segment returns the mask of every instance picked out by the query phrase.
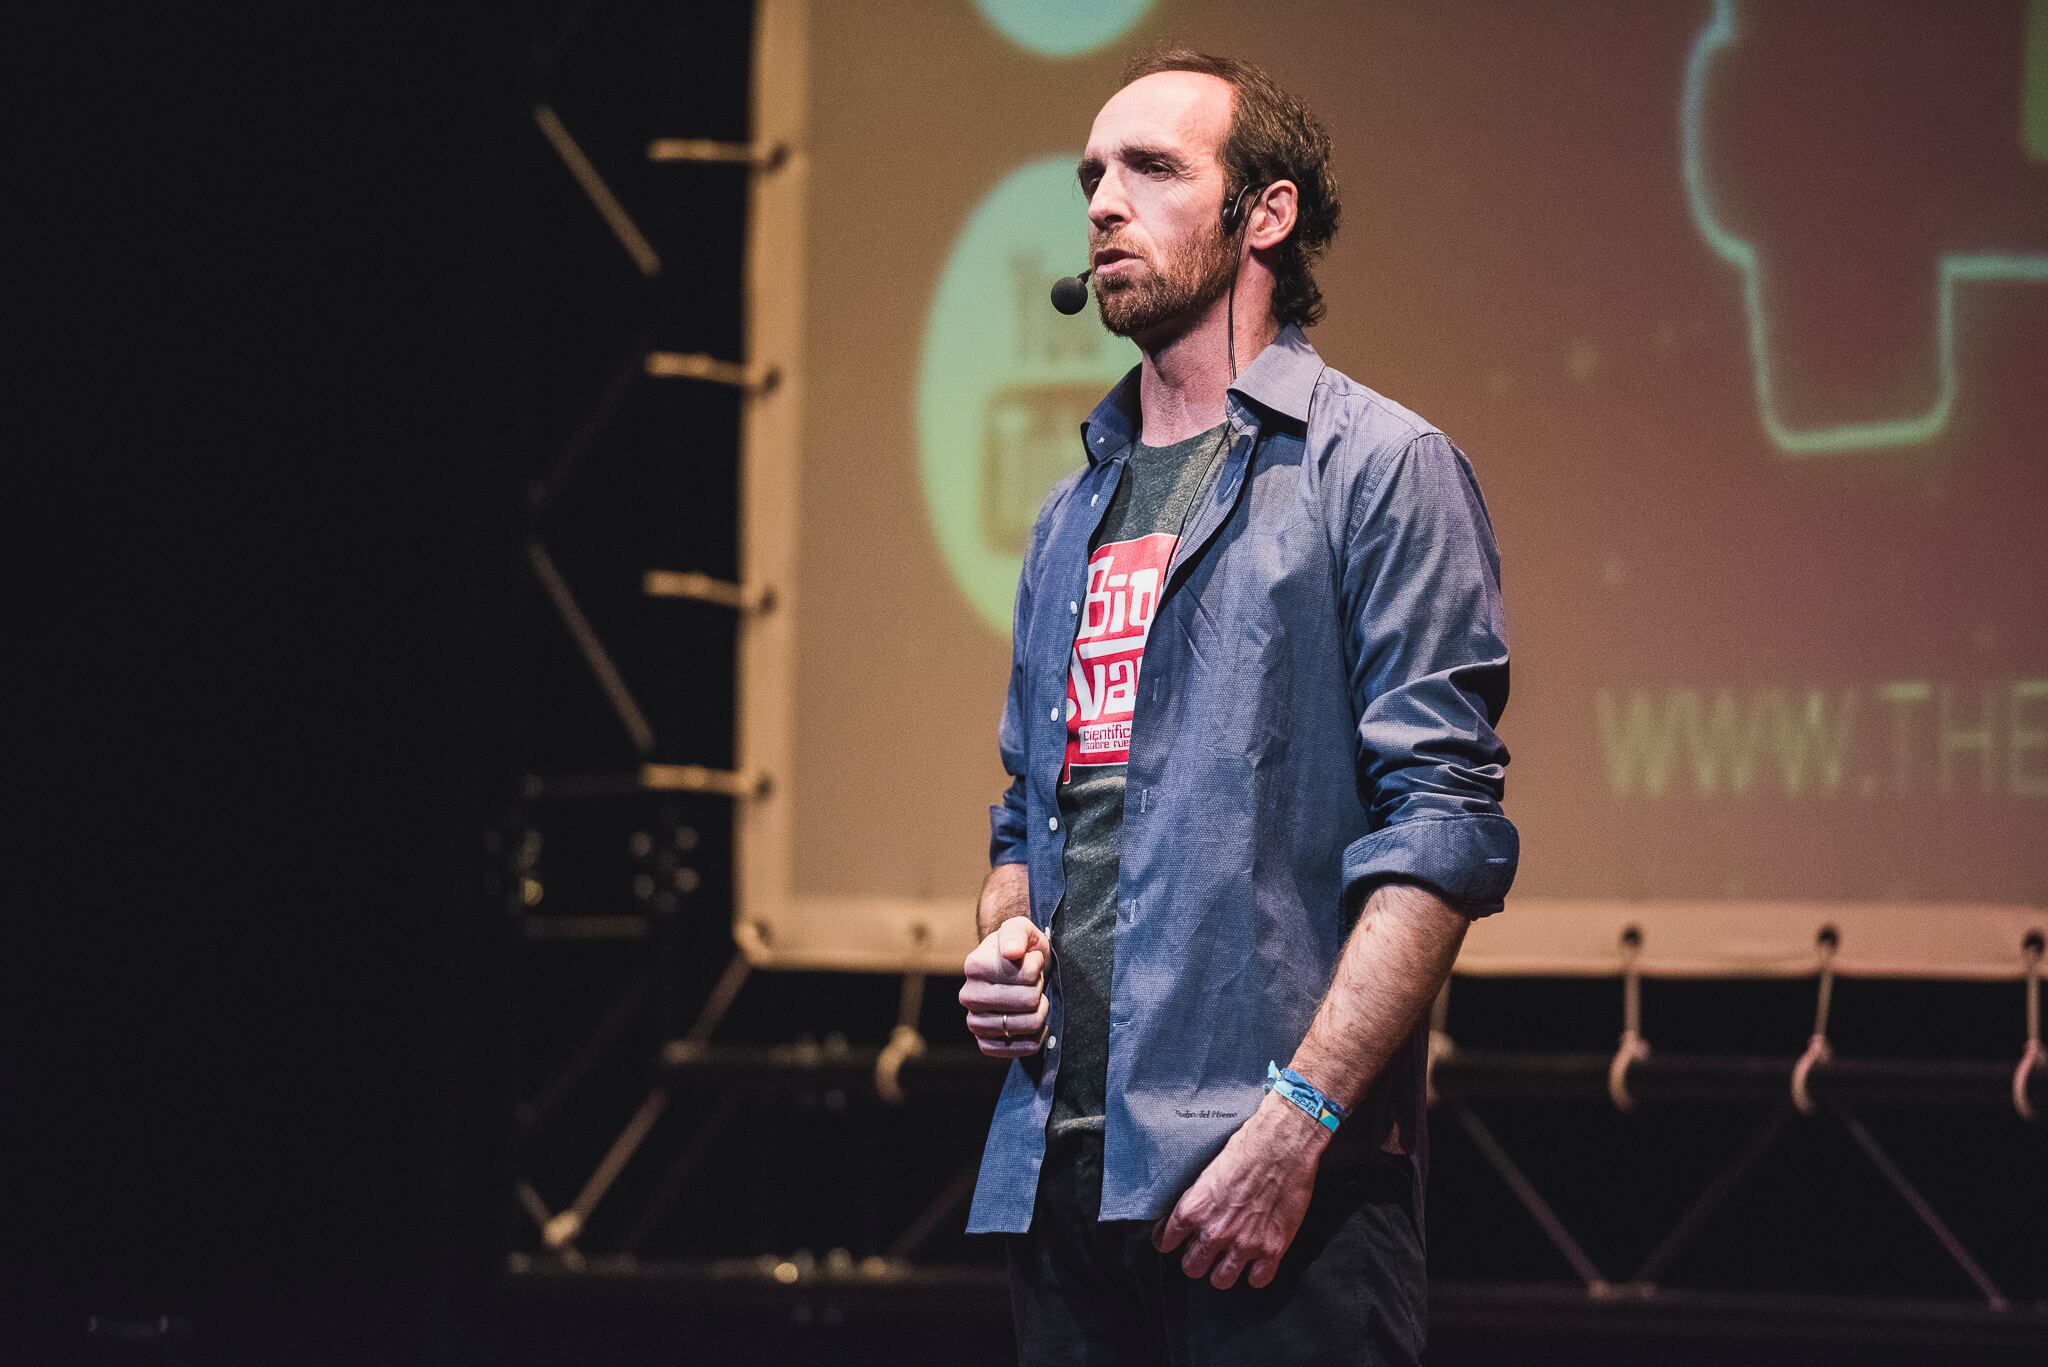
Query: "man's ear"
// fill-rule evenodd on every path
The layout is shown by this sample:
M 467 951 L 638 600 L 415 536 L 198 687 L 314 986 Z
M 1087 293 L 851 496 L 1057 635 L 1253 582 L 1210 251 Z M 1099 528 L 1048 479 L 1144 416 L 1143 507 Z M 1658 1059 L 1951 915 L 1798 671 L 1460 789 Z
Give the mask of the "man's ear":
M 1296 227 L 1298 212 L 1298 189 L 1293 181 L 1279 180 L 1265 186 L 1248 205 L 1247 243 L 1254 250 L 1270 249 L 1282 243 Z

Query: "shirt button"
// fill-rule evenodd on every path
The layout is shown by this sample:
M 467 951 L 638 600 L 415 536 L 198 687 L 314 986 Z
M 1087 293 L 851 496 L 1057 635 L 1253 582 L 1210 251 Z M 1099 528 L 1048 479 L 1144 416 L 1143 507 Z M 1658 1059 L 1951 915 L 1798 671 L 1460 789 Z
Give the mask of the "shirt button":
M 1046 1046 L 1049 1051 L 1057 1049 L 1058 1043 L 1058 1039 L 1057 1035 L 1049 1035 Z
M 1048 827 L 1049 831 L 1057 831 L 1059 823 L 1057 817 L 1048 816 Z
M 1059 720 L 1059 709 L 1056 707 L 1049 710 L 1049 720 L 1056 722 Z
M 1078 607 L 1077 602 L 1070 600 L 1070 615 L 1078 615 Z
M 1096 505 L 1099 499 L 1099 493 L 1091 495 L 1091 507 Z

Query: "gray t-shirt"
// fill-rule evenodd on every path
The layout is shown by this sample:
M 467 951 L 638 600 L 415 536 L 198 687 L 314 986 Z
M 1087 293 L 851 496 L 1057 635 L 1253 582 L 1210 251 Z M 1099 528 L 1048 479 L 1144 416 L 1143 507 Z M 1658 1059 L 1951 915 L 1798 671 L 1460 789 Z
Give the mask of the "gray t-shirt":
M 1158 449 L 1137 443 L 1091 546 L 1087 588 L 1069 668 L 1067 761 L 1056 795 L 1065 832 L 1065 893 L 1051 929 L 1066 1014 L 1050 1124 L 1052 1134 L 1071 1129 L 1100 1129 L 1103 1123 L 1125 772 L 1145 639 L 1159 602 L 1173 551 L 1200 490 L 1209 485 L 1225 438 L 1223 425 Z

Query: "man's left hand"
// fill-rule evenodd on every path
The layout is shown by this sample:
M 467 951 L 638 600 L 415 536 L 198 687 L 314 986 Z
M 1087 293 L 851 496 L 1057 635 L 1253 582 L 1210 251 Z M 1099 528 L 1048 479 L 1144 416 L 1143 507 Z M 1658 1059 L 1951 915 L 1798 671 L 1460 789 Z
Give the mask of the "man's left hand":
M 1308 1210 L 1318 1163 L 1331 1134 L 1275 1093 L 1267 1093 L 1258 1108 L 1182 1196 L 1171 1213 L 1155 1226 L 1151 1241 L 1162 1254 L 1189 1242 L 1180 1264 L 1190 1278 L 1206 1278 L 1219 1290 L 1228 1290 L 1242 1273 L 1254 1288 L 1265 1288 L 1273 1279 Z

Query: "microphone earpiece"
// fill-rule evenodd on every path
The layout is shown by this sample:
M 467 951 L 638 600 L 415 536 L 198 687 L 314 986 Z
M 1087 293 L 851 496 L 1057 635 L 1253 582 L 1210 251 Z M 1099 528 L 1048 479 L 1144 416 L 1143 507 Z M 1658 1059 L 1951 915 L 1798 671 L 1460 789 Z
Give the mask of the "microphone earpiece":
M 1092 267 L 1074 276 L 1058 278 L 1052 286 L 1050 296 L 1052 304 L 1060 313 L 1071 316 L 1086 307 L 1088 293 L 1086 281 L 1092 273 Z
M 1242 223 L 1244 216 L 1244 197 L 1264 187 L 1256 185 L 1247 185 L 1225 203 L 1221 216 L 1222 226 L 1225 233 L 1235 233 Z

